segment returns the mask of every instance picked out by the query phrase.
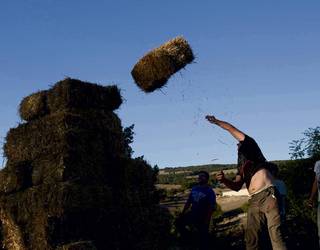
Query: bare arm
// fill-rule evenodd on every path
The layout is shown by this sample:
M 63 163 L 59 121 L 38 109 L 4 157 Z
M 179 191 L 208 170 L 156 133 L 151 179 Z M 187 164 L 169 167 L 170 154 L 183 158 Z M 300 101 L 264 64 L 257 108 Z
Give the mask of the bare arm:
M 310 197 L 308 202 L 310 206 L 313 206 L 315 197 L 317 193 L 318 190 L 317 185 L 317 177 L 315 176 L 312 187 Z
M 205 222 L 206 224 L 210 224 L 211 217 L 214 210 L 212 207 L 209 207 L 206 215 L 204 223 Z
M 213 116 L 207 115 L 206 118 L 209 122 L 215 124 L 220 127 L 228 131 L 233 137 L 239 141 L 243 141 L 245 138 L 245 134 L 239 130 L 231 124 L 227 122 L 220 120 L 217 119 Z
M 190 208 L 191 204 L 191 203 L 188 199 L 187 202 L 186 202 L 182 211 L 182 215 L 183 214 Z
M 222 182 L 224 184 L 229 188 L 235 191 L 239 191 L 242 187 L 244 183 L 244 182 L 241 176 L 239 175 L 237 175 L 234 181 L 230 180 L 226 178 L 225 177 L 223 171 L 221 171 L 216 177 L 218 181 Z

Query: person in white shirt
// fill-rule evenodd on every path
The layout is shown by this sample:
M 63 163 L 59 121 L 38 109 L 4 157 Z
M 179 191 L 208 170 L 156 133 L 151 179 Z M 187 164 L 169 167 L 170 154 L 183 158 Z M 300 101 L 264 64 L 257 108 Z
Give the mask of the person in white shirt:
M 317 193 L 318 193 L 318 197 L 317 214 L 317 225 L 318 229 L 319 247 L 320 245 L 320 201 L 320 194 L 319 190 L 320 186 L 320 159 L 318 162 L 317 160 L 314 167 L 315 177 L 313 183 L 311 192 L 310 197 L 308 201 L 309 206 L 313 208 L 315 204 L 314 201 Z
M 279 199 L 278 201 L 279 205 L 280 215 L 282 223 L 284 223 L 286 219 L 286 203 L 287 189 L 285 184 L 284 181 L 278 178 L 279 169 L 277 165 L 276 164 L 272 164 L 272 169 L 271 167 L 270 171 L 274 178 L 272 182 L 274 186 L 275 186 L 279 193 Z

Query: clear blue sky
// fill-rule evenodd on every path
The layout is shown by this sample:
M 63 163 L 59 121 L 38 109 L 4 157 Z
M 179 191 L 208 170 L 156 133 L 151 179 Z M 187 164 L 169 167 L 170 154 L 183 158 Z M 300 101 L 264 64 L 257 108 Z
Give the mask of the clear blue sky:
M 216 163 L 232 163 L 236 161 L 236 143 L 230 135 L 203 120 L 206 114 L 214 114 L 219 118 L 229 121 L 256 139 L 268 160 L 289 159 L 288 148 L 289 142 L 300 137 L 302 132 L 309 127 L 320 125 L 320 0 L 280 0 L 258 1 L 254 0 L 214 1 L 130 0 L 125 1 L 43 0 L 3 0 L 0 4 L 0 87 L 0 135 L 2 145 L 8 129 L 17 125 L 20 121 L 17 111 L 18 104 L 23 97 L 40 89 L 44 89 L 67 76 L 104 84 L 116 83 L 121 88 L 125 102 L 117 112 L 125 126 L 135 124 L 135 140 L 133 146 L 136 156 L 143 155 L 152 164 L 157 164 L 161 167 Z M 130 71 L 139 58 L 147 51 L 178 35 L 182 35 L 189 41 L 196 55 L 196 62 L 171 78 L 164 89 L 147 95 L 138 89 L 131 77 Z

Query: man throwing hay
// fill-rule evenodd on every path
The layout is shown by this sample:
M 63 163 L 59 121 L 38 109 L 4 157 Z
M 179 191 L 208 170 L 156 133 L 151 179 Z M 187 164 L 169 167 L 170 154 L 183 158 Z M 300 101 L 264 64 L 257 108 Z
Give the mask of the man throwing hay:
M 261 230 L 266 223 L 273 248 L 275 250 L 282 250 L 286 249 L 282 234 L 280 229 L 281 223 L 278 201 L 278 193 L 272 183 L 273 178 L 268 169 L 269 163 L 267 162 L 255 140 L 242 132 L 227 122 L 219 120 L 214 117 L 209 115 L 205 118 L 210 122 L 228 131 L 238 142 L 238 171 L 234 180 L 226 179 L 222 170 L 217 176 L 217 180 L 223 183 L 229 188 L 236 191 L 239 191 L 245 182 L 250 196 L 247 217 L 247 228 L 245 237 L 247 250 L 255 250 L 259 249 L 259 238 Z

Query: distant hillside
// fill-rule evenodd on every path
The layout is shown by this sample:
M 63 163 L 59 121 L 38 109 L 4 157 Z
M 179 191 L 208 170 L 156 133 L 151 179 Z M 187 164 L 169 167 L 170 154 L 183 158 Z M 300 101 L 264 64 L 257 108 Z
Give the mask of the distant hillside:
M 158 177 L 158 184 L 167 185 L 179 185 L 183 188 L 188 188 L 192 186 L 196 182 L 198 171 L 205 171 L 209 172 L 212 177 L 215 173 L 221 170 L 227 170 L 231 171 L 233 175 L 235 175 L 236 169 L 236 164 L 207 164 L 205 165 L 188 166 L 182 167 L 168 167 L 160 170 Z M 212 180 L 212 184 L 216 184 L 215 177 Z
M 173 167 L 167 167 L 159 170 L 159 175 L 171 173 L 180 174 L 189 172 L 190 173 L 205 170 L 203 171 L 213 172 L 222 170 L 233 169 L 237 167 L 237 164 L 206 164 L 202 165 L 185 166 Z M 293 160 L 274 160 L 276 161 L 271 161 L 279 165 L 280 169 L 282 165 L 292 161 Z
M 209 172 L 212 178 L 212 183 L 214 186 L 216 182 L 215 179 L 215 173 L 221 170 L 224 170 L 227 177 L 231 178 L 235 176 L 236 172 L 237 164 L 206 164 L 204 165 L 200 165 L 180 167 L 168 167 L 160 170 L 158 177 L 158 184 L 180 185 L 184 187 L 189 187 L 196 182 L 197 174 L 200 171 L 205 171 Z M 292 160 L 279 160 L 277 161 L 271 161 L 278 165 L 280 169 Z
M 235 164 L 206 164 L 204 165 L 185 166 L 183 167 L 168 167 L 160 170 L 159 174 L 174 173 L 178 174 L 179 173 L 191 172 L 204 171 L 202 170 L 210 172 L 236 168 L 237 165 Z

